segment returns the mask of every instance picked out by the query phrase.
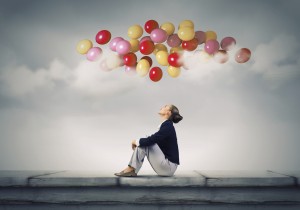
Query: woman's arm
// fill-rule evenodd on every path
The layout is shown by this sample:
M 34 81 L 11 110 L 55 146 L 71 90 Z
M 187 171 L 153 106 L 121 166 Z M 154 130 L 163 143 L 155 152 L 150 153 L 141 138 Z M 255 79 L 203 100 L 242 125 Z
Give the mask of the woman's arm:
M 170 134 L 171 130 L 171 126 L 169 124 L 165 124 L 161 126 L 159 131 L 150 136 L 146 138 L 140 138 L 139 142 L 135 144 L 138 146 L 149 146 L 162 141 L 167 138 Z

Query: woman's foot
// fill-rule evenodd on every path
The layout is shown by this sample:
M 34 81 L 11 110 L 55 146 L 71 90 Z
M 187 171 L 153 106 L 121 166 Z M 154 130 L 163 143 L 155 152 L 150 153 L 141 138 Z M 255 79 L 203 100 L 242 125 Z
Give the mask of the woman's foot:
M 135 170 L 133 167 L 129 166 L 127 167 L 122 171 L 125 173 L 131 172 Z
M 133 167 L 129 166 L 122 171 L 118 173 L 113 174 L 117 176 L 121 176 L 128 177 L 137 176 L 136 172 L 135 174 L 135 169 Z

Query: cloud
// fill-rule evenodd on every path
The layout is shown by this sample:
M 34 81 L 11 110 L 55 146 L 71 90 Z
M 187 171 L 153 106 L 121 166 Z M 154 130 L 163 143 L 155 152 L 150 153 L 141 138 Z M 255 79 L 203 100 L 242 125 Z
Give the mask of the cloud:
M 13 97 L 22 98 L 28 95 L 40 94 L 44 92 L 55 94 L 58 92 L 66 90 L 85 96 L 91 96 L 98 97 L 115 95 L 125 91 L 128 91 L 136 87 L 140 80 L 135 77 L 126 75 L 122 69 L 118 69 L 108 72 L 102 71 L 98 62 L 80 61 L 76 67 L 72 69 L 56 58 L 50 63 L 49 68 L 42 68 L 33 70 L 24 65 L 20 66 L 12 65 L 5 67 L 3 71 L 0 74 L 0 81 L 3 87 L 1 90 L 2 94 Z
M 263 43 L 257 46 L 253 54 L 253 63 L 249 69 L 261 75 L 269 84 L 271 88 L 276 88 L 294 78 L 297 78 L 300 74 L 300 59 L 299 55 L 300 49 L 300 45 L 295 36 L 284 34 L 282 34 L 275 37 L 268 43 Z

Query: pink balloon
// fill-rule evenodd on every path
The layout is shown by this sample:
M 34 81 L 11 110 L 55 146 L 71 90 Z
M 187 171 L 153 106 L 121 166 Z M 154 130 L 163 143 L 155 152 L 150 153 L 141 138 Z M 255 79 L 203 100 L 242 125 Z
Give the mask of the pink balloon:
M 116 52 L 121 55 L 124 55 L 130 52 L 131 48 L 131 45 L 129 41 L 126 40 L 122 40 L 118 42 L 116 46 Z
M 181 42 L 182 42 L 180 38 L 179 38 L 177 34 L 173 34 L 169 36 L 167 40 L 167 44 L 171 47 L 176 47 L 180 46 Z
M 90 61 L 95 61 L 99 60 L 100 57 L 102 53 L 102 49 L 98 47 L 93 47 L 89 49 L 86 55 L 87 59 Z
M 143 43 L 141 42 L 148 40 L 152 41 L 150 37 L 151 36 L 145 36 L 143 37 L 142 37 L 139 43 Z
M 220 44 L 221 44 L 221 48 L 227 51 L 232 49 L 235 45 L 236 44 L 236 40 L 232 37 L 226 37 L 224 38 L 223 38 Z
M 247 48 L 241 48 L 241 49 L 237 51 L 235 55 L 235 59 L 237 63 L 244 63 L 248 61 L 250 59 L 251 55 L 251 51 Z
M 150 35 L 152 41 L 156 43 L 162 43 L 166 41 L 168 37 L 167 32 L 162 29 L 158 28 L 153 30 L 152 31 Z
M 116 50 L 116 46 L 118 42 L 124 40 L 122 37 L 116 37 L 112 39 L 109 44 L 109 48 L 113 51 L 115 52 Z
M 219 42 L 215 40 L 208 40 L 205 44 L 204 48 L 205 52 L 207 52 L 209 54 L 213 54 L 217 52 L 219 48 Z
M 195 34 L 195 39 L 196 37 L 198 41 L 198 45 L 199 45 L 205 42 L 206 38 L 206 36 L 205 32 L 201 31 L 196 31 Z

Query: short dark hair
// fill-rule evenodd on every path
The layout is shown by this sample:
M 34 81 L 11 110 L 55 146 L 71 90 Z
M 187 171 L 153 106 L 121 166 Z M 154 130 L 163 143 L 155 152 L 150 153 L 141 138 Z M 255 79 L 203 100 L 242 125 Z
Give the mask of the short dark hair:
M 171 117 L 170 115 L 169 120 L 174 121 L 172 122 L 177 123 L 183 119 L 183 118 L 179 113 L 179 112 L 178 108 L 174 105 L 170 105 Z

